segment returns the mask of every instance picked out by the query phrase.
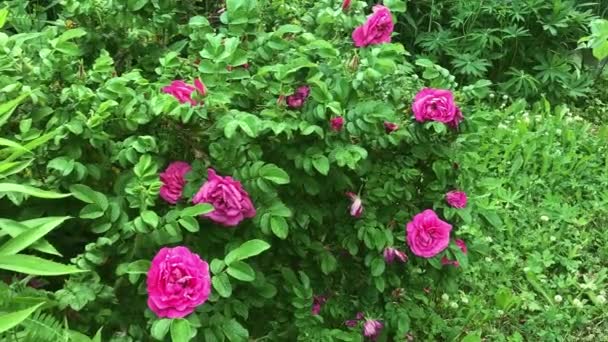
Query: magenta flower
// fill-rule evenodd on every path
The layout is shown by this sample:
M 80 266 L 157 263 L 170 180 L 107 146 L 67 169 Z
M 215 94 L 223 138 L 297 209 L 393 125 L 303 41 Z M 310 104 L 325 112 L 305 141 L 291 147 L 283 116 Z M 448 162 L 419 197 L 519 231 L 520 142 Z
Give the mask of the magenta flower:
M 395 260 L 396 259 L 403 263 L 407 261 L 408 257 L 405 253 L 397 249 L 390 247 L 386 247 L 383 254 L 386 262 L 390 264 L 394 262 Z
M 449 90 L 426 88 L 416 94 L 412 107 L 414 114 L 416 120 L 420 122 L 431 121 L 438 121 L 449 125 L 456 128 L 463 119 L 461 112 L 454 100 L 453 93 Z
M 459 262 L 456 260 L 451 260 L 449 259 L 445 256 L 443 256 L 441 260 L 441 264 L 445 266 L 446 265 L 453 265 L 455 267 L 459 267 Z
M 387 134 L 389 134 L 397 130 L 400 127 L 396 124 L 391 122 L 385 121 L 384 123 L 384 127 Z
M 350 209 L 350 215 L 354 217 L 358 218 L 362 215 L 363 211 L 363 207 L 361 197 L 356 194 L 351 192 L 347 192 L 346 194 L 351 200 L 352 201 Z
M 202 96 L 205 96 L 207 92 L 205 86 L 200 79 L 194 79 L 194 86 L 188 84 L 181 80 L 172 81 L 170 85 L 162 88 L 162 91 L 175 97 L 180 103 L 184 103 L 188 102 L 193 106 L 197 104 L 196 100 L 192 99 L 192 93 L 196 91 Z
M 368 338 L 374 341 L 375 341 L 381 332 L 383 328 L 383 324 L 380 321 L 376 320 L 375 320 L 370 319 L 366 320 L 363 326 L 363 335 Z
M 447 193 L 446 192 L 445 198 L 448 204 L 453 207 L 456 208 L 465 208 L 467 204 L 467 196 L 465 192 L 459 191 L 451 191 Z
M 352 36 L 354 43 L 356 47 L 365 47 L 365 46 L 392 42 L 391 41 L 391 36 L 394 26 L 392 15 L 389 9 L 380 5 L 374 6 L 372 15 L 368 17 L 367 21 L 362 25 L 358 27 L 353 31 Z
M 342 10 L 344 11 L 348 11 L 349 7 L 350 9 L 351 4 L 351 0 L 344 0 L 342 4 Z
M 327 299 L 327 297 L 325 296 L 314 296 L 313 299 L 313 304 L 311 310 L 312 315 L 317 315 L 320 313 L 322 306 L 326 303 Z
M 208 179 L 194 196 L 192 200 L 194 204 L 203 203 L 208 203 L 214 206 L 214 210 L 204 216 L 217 223 L 227 226 L 236 226 L 246 218 L 251 218 L 256 215 L 256 211 L 250 199 L 249 195 L 242 187 L 241 183 L 228 176 L 224 177 L 217 175 L 214 169 L 208 169 Z
M 364 315 L 363 312 L 358 312 L 356 315 L 355 319 L 349 320 L 348 320 L 344 322 L 345 326 L 350 327 L 356 327 L 360 321 L 364 319 Z
M 467 254 L 467 247 L 464 241 L 460 239 L 456 239 L 455 242 L 456 245 L 460 248 L 463 253 L 463 254 Z
M 330 120 L 330 126 L 333 131 L 338 132 L 342 130 L 343 126 L 345 121 L 343 117 L 339 116 L 331 119 Z
M 408 245 L 413 253 L 418 256 L 425 258 L 431 258 L 444 250 L 448 246 L 450 233 L 452 226 L 448 223 L 441 220 L 433 210 L 428 209 L 414 216 L 411 222 L 407 223 L 406 236 Z
M 185 176 L 191 169 L 191 167 L 187 162 L 177 161 L 171 163 L 164 172 L 160 173 L 160 179 L 162 183 L 160 190 L 160 196 L 167 202 L 171 204 L 176 204 L 182 196 L 183 189 L 186 183 Z
M 286 97 L 287 105 L 291 108 L 298 108 L 302 107 L 309 96 L 310 92 L 310 88 L 307 86 L 302 86 L 297 89 L 295 93 L 291 95 Z
M 162 248 L 153 259 L 147 277 L 148 306 L 159 318 L 181 318 L 187 316 L 208 299 L 211 291 L 211 282 L 208 264 L 198 256 L 185 247 L 181 246 L 173 248 Z

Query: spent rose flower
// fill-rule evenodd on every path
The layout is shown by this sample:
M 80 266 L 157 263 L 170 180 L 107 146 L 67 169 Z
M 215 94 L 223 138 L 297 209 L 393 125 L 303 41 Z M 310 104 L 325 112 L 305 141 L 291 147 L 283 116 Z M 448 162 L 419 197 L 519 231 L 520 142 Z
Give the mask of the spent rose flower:
M 452 227 L 449 223 L 442 221 L 433 210 L 428 209 L 416 215 L 407 225 L 406 234 L 407 242 L 412 252 L 416 255 L 425 258 L 431 258 L 447 248 Z
M 352 36 L 354 43 L 356 47 L 365 47 L 365 46 L 392 42 L 391 41 L 391 35 L 394 29 L 394 25 L 391 12 L 387 7 L 379 5 L 374 6 L 372 15 L 368 17 L 366 22 L 362 25 L 358 27 L 353 31 Z
M 345 121 L 343 117 L 339 116 L 331 119 L 330 120 L 330 126 L 333 131 L 338 132 L 342 130 L 343 126 Z
M 296 91 L 294 94 L 287 96 L 286 101 L 287 101 L 287 105 L 291 108 L 298 108 L 302 107 L 309 96 L 310 92 L 310 90 L 309 86 L 304 85 L 306 86 L 300 86 Z
M 241 183 L 228 176 L 224 177 L 217 175 L 214 169 L 208 169 L 208 179 L 194 196 L 192 201 L 196 204 L 201 203 L 209 203 L 215 208 L 212 212 L 202 215 L 213 221 L 226 226 L 236 226 L 246 218 L 251 218 L 256 215 L 256 211 L 250 199 L 249 195 L 242 187 Z
M 383 253 L 384 257 L 384 258 L 387 263 L 393 263 L 396 259 L 402 262 L 406 262 L 408 258 L 406 254 L 403 252 L 399 250 L 392 247 L 386 247 Z
M 415 97 L 412 107 L 415 118 L 418 122 L 432 121 L 436 121 L 444 123 L 454 127 L 458 126 L 458 124 L 463 118 L 460 110 L 454 100 L 453 93 L 449 90 L 429 88 L 425 88 L 418 92 Z
M 318 315 L 320 312 L 322 307 L 326 302 L 328 297 L 320 295 L 318 296 L 314 296 L 313 299 L 313 304 L 311 309 L 311 313 L 314 315 Z
M 208 264 L 198 256 L 185 247 L 181 246 L 173 248 L 162 248 L 153 259 L 147 277 L 148 307 L 160 318 L 181 318 L 187 316 L 208 299 L 211 291 L 211 282 Z
M 182 196 L 183 189 L 186 183 L 185 176 L 191 169 L 191 167 L 188 163 L 181 161 L 177 161 L 171 163 L 164 172 L 160 173 L 160 179 L 162 183 L 160 190 L 160 196 L 167 202 L 171 204 L 176 204 Z
M 442 265 L 452 265 L 456 267 L 460 266 L 459 262 L 456 260 L 451 260 L 449 259 L 445 256 L 443 256 L 441 260 Z M 463 253 L 463 254 L 467 254 L 467 247 L 464 241 L 460 239 L 455 239 L 455 243 Z
M 162 88 L 162 91 L 175 97 L 180 103 L 184 103 L 188 102 L 193 106 L 197 104 L 196 100 L 192 99 L 192 93 L 196 91 L 202 96 L 206 95 L 207 91 L 205 86 L 200 79 L 194 79 L 194 85 L 188 84 L 181 80 L 176 80 L 172 81 L 170 85 Z
M 355 319 L 345 321 L 344 324 L 348 327 L 356 327 L 360 321 L 362 321 L 364 318 L 364 313 L 362 312 L 358 312 L 356 315 Z
M 351 4 L 351 0 L 344 0 L 342 4 L 342 9 L 343 11 L 347 11 L 350 8 Z
M 377 320 L 369 319 L 367 320 L 366 320 L 363 326 L 363 335 L 368 338 L 375 341 L 381 332 L 383 328 L 383 324 L 379 321 Z
M 467 247 L 464 241 L 460 239 L 456 239 L 455 242 L 456 245 L 460 248 L 463 253 L 463 254 L 467 254 Z
M 351 192 L 347 192 L 346 195 L 351 199 L 352 203 L 351 202 L 350 212 L 351 216 L 358 218 L 362 215 L 363 211 L 363 207 L 361 197 L 356 194 Z
M 445 196 L 447 203 L 451 206 L 455 208 L 465 208 L 467 204 L 467 196 L 465 192 L 459 191 L 449 191 Z
M 392 123 L 392 122 L 385 121 L 384 123 L 384 127 L 387 134 L 389 134 L 397 130 L 399 127 L 396 123 Z

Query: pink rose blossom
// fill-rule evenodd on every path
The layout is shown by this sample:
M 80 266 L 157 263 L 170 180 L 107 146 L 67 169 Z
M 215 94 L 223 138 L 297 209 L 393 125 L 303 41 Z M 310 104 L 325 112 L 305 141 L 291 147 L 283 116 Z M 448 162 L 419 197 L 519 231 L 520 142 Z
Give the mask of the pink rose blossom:
M 356 47 L 365 47 L 365 46 L 391 42 L 391 35 L 393 31 L 394 25 L 391 13 L 389 9 L 380 5 L 374 6 L 372 15 L 368 17 L 367 21 L 362 25 L 356 28 L 352 33 L 352 37 Z
M 459 191 L 451 191 L 447 193 L 446 192 L 445 198 L 448 204 L 453 207 L 456 208 L 462 208 L 466 207 L 467 203 L 467 196 L 465 192 Z
M 338 132 L 342 130 L 343 126 L 345 121 L 343 117 L 339 116 L 331 119 L 330 122 L 331 129 L 336 132 Z
M 406 236 L 408 245 L 415 255 L 425 258 L 431 258 L 444 250 L 448 246 L 450 233 L 452 226 L 448 223 L 441 220 L 433 210 L 428 209 L 416 215 L 415 215 L 411 222 L 407 223 Z
M 467 247 L 464 241 L 460 239 L 456 239 L 455 242 L 456 245 L 460 248 L 463 253 L 463 254 L 467 254 Z
M 147 277 L 148 306 L 159 318 L 181 318 L 187 316 L 208 299 L 211 291 L 211 284 L 208 264 L 198 256 L 185 247 L 181 246 L 173 248 L 162 248 L 153 259 Z
M 420 91 L 416 94 L 412 108 L 414 113 L 415 119 L 420 122 L 431 121 L 438 121 L 449 125 L 452 127 L 457 127 L 459 123 L 463 118 L 460 110 L 455 103 L 453 93 L 449 90 L 426 88 Z
M 162 88 L 162 91 L 175 97 L 180 103 L 184 103 L 188 102 L 193 106 L 197 104 L 196 100 L 192 99 L 192 93 L 196 91 L 202 96 L 206 95 L 207 91 L 205 86 L 200 79 L 194 79 L 194 86 L 188 84 L 181 80 L 176 80 L 172 81 L 170 85 Z
M 297 89 L 295 93 L 291 95 L 286 98 L 287 103 L 290 108 L 298 108 L 302 107 L 309 96 L 310 92 L 310 88 L 307 86 L 302 86 Z
M 351 4 L 351 0 L 344 0 L 342 4 L 342 10 L 344 11 L 348 11 L 349 7 L 350 9 Z
M 351 199 L 352 203 L 351 202 L 350 212 L 351 216 L 358 218 L 362 215 L 363 211 L 363 207 L 361 197 L 356 194 L 351 192 L 347 192 L 346 195 Z
M 384 127 L 387 134 L 389 134 L 397 130 L 400 127 L 396 124 L 391 122 L 385 121 L 384 123 Z
M 383 328 L 383 324 L 380 321 L 376 320 L 375 320 L 370 319 L 366 320 L 363 326 L 363 335 L 368 338 L 374 341 L 375 341 L 381 332 Z
M 160 179 L 162 183 L 160 190 L 160 196 L 167 202 L 171 204 L 176 204 L 182 196 L 183 189 L 186 183 L 185 176 L 191 169 L 191 167 L 188 163 L 180 161 L 170 163 L 165 171 L 160 174 Z
M 192 201 L 196 204 L 201 203 L 208 203 L 214 206 L 213 211 L 203 216 L 208 218 L 217 223 L 227 226 L 237 226 L 244 218 L 251 218 L 256 215 L 256 211 L 250 199 L 249 195 L 242 187 L 241 183 L 228 176 L 224 177 L 217 175 L 214 169 L 208 169 L 208 179 L 194 196 Z
M 360 321 L 364 319 L 364 315 L 363 312 L 358 312 L 356 315 L 355 319 L 345 321 L 344 324 L 348 327 L 356 327 Z
M 397 249 L 390 247 L 386 248 L 385 247 L 384 253 L 383 253 L 385 261 L 390 264 L 394 262 L 395 260 L 396 259 L 402 262 L 406 262 L 408 258 L 406 254 L 403 252 Z
M 312 315 L 317 315 L 320 313 L 322 306 L 326 303 L 327 299 L 327 297 L 325 296 L 314 296 L 313 299 L 313 304 L 311 310 Z

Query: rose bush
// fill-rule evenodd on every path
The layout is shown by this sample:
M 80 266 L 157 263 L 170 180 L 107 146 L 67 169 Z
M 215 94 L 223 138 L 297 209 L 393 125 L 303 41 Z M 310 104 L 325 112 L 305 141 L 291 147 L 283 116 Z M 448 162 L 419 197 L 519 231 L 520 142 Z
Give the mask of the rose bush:
M 403 45 L 390 43 L 394 22 L 389 5 L 369 8 L 361 2 L 318 1 L 295 23 L 284 23 L 275 27 L 260 20 L 261 2 L 230 0 L 222 10 L 200 17 L 194 3 L 129 1 L 104 3 L 66 1 L 57 7 L 61 20 L 79 23 L 79 27 L 41 26 L 41 36 L 16 35 L 22 24 L 10 18 L 11 31 L 0 36 L 0 60 L 12 71 L 0 79 L 1 102 L 24 101 L 10 112 L 4 136 L 37 151 L 16 167 L 9 182 L 63 192 L 67 197 L 60 206 L 38 202 L 27 194 L 8 192 L 2 200 L 4 216 L 25 222 L 12 225 L 17 230 L 43 214 L 75 217 L 64 225 L 66 231 L 79 231 L 79 236 L 57 235 L 50 241 L 82 272 L 51 283 L 34 295 L 42 301 L 52 301 L 57 308 L 49 314 L 70 316 L 70 333 L 99 334 L 109 341 L 169 340 L 244 341 L 249 339 L 288 340 L 324 340 L 399 339 L 424 329 L 424 311 L 442 289 L 456 290 L 458 270 L 441 265 L 442 258 L 456 259 L 464 269 L 474 247 L 466 255 L 454 243 L 459 225 L 475 221 L 474 202 L 457 211 L 445 204 L 444 193 L 459 187 L 452 146 L 468 125 L 459 108 L 478 98 L 474 92 L 460 91 L 449 77 L 431 73 L 439 67 L 423 59 L 412 64 Z M 145 26 L 152 34 L 111 25 L 119 17 Z M 11 310 L 22 309 L 22 304 L 10 302 Z M 458 125 L 458 130 L 446 130 L 443 124 Z M 102 11 L 109 22 L 97 19 Z M 105 41 L 107 31 L 117 34 Z

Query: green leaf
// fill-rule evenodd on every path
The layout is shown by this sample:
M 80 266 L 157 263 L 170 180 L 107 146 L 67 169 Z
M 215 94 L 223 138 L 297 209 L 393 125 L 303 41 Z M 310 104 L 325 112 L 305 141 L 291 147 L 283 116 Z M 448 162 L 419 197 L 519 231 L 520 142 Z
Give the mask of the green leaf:
M 100 217 L 104 215 L 104 212 L 98 205 L 94 204 L 89 204 L 82 208 L 82 209 L 79 214 L 79 217 L 85 219 L 95 219 Z
M 37 257 L 28 255 L 18 254 L 7 256 L 0 256 L 0 269 L 37 276 L 55 276 L 76 273 L 88 272 L 85 270 L 81 270 L 74 266 L 62 264 Z
M 128 2 L 127 2 L 129 10 L 133 11 L 137 11 L 144 7 L 148 2 L 150 0 L 128 0 Z
M 270 225 L 273 233 L 278 237 L 283 240 L 287 238 L 289 230 L 287 222 L 284 217 L 276 216 L 272 216 L 270 220 Z
M 185 319 L 173 319 L 170 328 L 172 342 L 186 342 L 190 340 L 192 335 L 192 329 L 189 321 Z
M 151 336 L 157 340 L 162 341 L 163 341 L 166 335 L 169 331 L 171 325 L 173 321 L 172 319 L 160 319 L 153 322 L 151 329 Z
M 377 277 L 384 273 L 386 265 L 384 260 L 380 258 L 375 258 L 371 263 L 371 272 L 372 276 Z
M 133 262 L 127 265 L 125 271 L 128 274 L 146 274 L 148 271 L 151 265 L 151 260 L 142 259 Z
M 334 271 L 337 267 L 337 261 L 335 257 L 330 253 L 325 253 L 322 255 L 321 264 L 321 271 L 325 274 L 329 274 Z
M 222 297 L 227 298 L 231 296 L 232 292 L 232 287 L 229 279 L 226 273 L 220 273 L 220 274 L 212 277 L 212 284 L 214 288 Z
M 57 42 L 65 42 L 86 35 L 87 33 L 84 29 L 80 28 L 74 28 L 76 29 L 71 29 L 64 32 L 57 38 Z
M 214 209 L 212 205 L 208 203 L 201 203 L 191 207 L 185 208 L 180 212 L 180 216 L 183 217 L 192 217 L 206 214 L 212 212 Z
M 396 13 L 401 13 L 406 12 L 406 4 L 405 0 L 384 0 L 383 2 L 386 7 L 390 9 L 391 12 Z
M 0 219 L 0 237 L 6 234 L 10 235 L 11 237 L 15 237 L 24 232 L 43 223 L 39 223 L 29 226 L 25 224 L 29 221 L 19 222 L 7 219 Z M 49 242 L 43 239 L 41 239 L 36 242 L 29 247 L 44 253 L 60 256 L 62 256 Z
M 290 178 L 288 174 L 284 170 L 273 164 L 266 164 L 259 171 L 261 176 L 266 179 L 277 184 L 287 184 L 290 182 Z
M 159 217 L 154 211 L 146 210 L 141 213 L 141 216 L 144 222 L 153 228 L 157 228 L 159 223 L 160 218 Z
M 215 274 L 217 274 L 224 270 L 225 266 L 226 266 L 223 260 L 217 259 L 213 259 L 210 264 L 210 268 L 212 273 Z
M 198 222 L 195 218 L 191 217 L 184 217 L 180 219 L 179 218 L 178 223 L 188 231 L 193 233 L 198 232 L 200 228 Z
M 29 95 L 29 93 L 23 93 L 16 98 L 7 102 L 0 104 L 0 128 L 5 124 L 12 114 L 19 104 L 20 105 Z
M 461 340 L 461 342 L 481 342 L 481 332 L 477 331 L 470 333 Z
M 92 342 L 102 342 L 102 331 L 103 327 L 99 329 L 95 335 L 92 340 Z
M 249 341 L 249 335 L 248 330 L 243 327 L 240 323 L 234 319 L 224 322 L 222 331 L 223 330 L 226 337 L 232 342 L 236 342 Z
M 243 260 L 257 255 L 261 253 L 270 248 L 270 244 L 262 240 L 256 239 L 245 242 L 237 248 L 233 250 L 227 254 L 224 260 L 227 265 L 229 265 L 233 262 Z
M 70 186 L 70 191 L 74 197 L 84 202 L 92 204 L 97 204 L 104 212 L 108 207 L 108 201 L 106 196 L 102 193 L 95 191 L 89 187 L 85 185 L 79 184 L 74 185 Z
M 43 302 L 23 310 L 18 311 L 2 315 L 0 315 L 0 334 L 16 326 L 22 322 L 26 319 L 41 306 L 45 303 Z
M 4 9 L 0 9 L 0 28 L 2 28 L 6 22 L 9 13 L 8 8 L 2 8 Z
M 35 228 L 30 229 L 9 240 L 0 247 L 0 256 L 11 255 L 17 254 L 37 241 L 66 220 L 71 218 L 67 216 L 65 217 L 48 217 L 47 222 Z
M 52 191 L 43 190 L 30 186 L 11 183 L 0 183 L 0 192 L 15 192 L 29 195 L 35 197 L 47 199 L 56 199 L 63 198 L 71 196 L 70 194 L 63 194 Z
M 234 278 L 242 281 L 249 282 L 255 280 L 255 271 L 247 264 L 241 261 L 236 261 L 231 263 L 227 269 L 227 273 Z
M 326 156 L 320 155 L 316 155 L 318 156 L 313 157 L 312 162 L 313 165 L 316 170 L 320 173 L 324 175 L 327 175 L 329 171 L 330 167 L 329 160 Z

